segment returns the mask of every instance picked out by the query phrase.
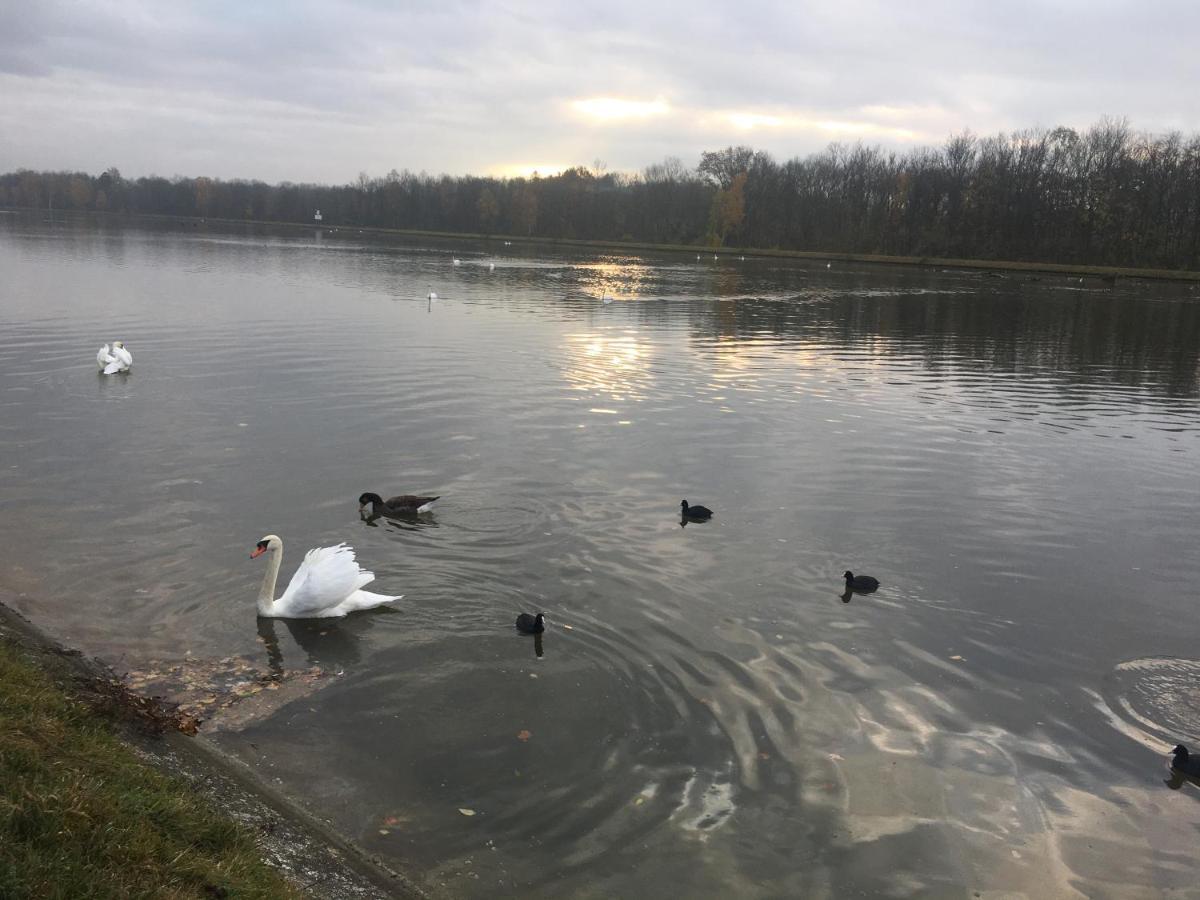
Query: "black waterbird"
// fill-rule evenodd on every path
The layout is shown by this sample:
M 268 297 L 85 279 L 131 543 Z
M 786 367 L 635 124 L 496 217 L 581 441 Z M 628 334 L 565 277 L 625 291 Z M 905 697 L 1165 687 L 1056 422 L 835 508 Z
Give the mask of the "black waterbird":
M 1186 746 L 1180 744 L 1175 746 L 1172 752 L 1174 756 L 1170 767 L 1175 771 L 1194 777 L 1200 778 L 1200 758 L 1191 757 Z
M 527 634 L 541 634 L 545 629 L 544 623 L 545 613 L 537 613 L 536 616 L 528 613 L 521 613 L 517 618 L 515 624 L 516 629 L 521 632 Z
M 370 503 L 373 516 L 408 516 L 431 511 L 434 502 L 438 500 L 439 496 L 398 495 L 385 500 L 377 494 L 368 492 L 359 496 L 360 514 Z
M 847 570 L 844 574 L 845 583 L 848 590 L 868 591 L 866 592 L 875 591 L 880 585 L 879 580 L 871 576 L 863 575 L 854 575 L 851 571 Z

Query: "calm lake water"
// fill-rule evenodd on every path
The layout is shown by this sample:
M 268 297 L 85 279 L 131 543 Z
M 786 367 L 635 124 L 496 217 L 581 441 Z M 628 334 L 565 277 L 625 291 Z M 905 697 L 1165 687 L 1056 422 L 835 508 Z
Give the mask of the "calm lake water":
M 1200 292 L 1173 284 L 1088 282 L 687 255 L 628 255 L 390 240 L 355 233 L 73 224 L 0 214 L 0 586 L 4 599 L 61 639 L 127 670 L 165 661 L 240 659 L 263 670 L 323 670 L 321 688 L 213 737 L 366 847 L 449 896 L 701 897 L 1063 895 L 1200 897 L 1200 788 L 1168 789 L 1165 751 L 1178 740 L 1200 743 Z M 383 592 L 405 594 L 396 608 L 318 624 L 256 622 L 254 602 L 264 566 L 248 554 L 268 531 L 286 542 L 280 591 L 307 548 L 348 541 Z M 360 492 L 443 494 L 435 515 L 394 523 L 359 520 Z M 136 359 L 129 376 L 99 377 L 95 349 L 123 338 Z M 550 621 L 540 649 L 511 628 L 515 613 L 544 610 Z M 845 568 L 881 578 L 877 594 L 842 597 Z M 713 522 L 680 527 L 680 499 L 713 507 Z

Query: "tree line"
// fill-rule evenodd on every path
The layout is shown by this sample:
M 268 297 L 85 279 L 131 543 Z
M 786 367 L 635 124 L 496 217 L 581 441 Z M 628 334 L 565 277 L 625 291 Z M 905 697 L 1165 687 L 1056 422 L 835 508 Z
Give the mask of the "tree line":
M 0 206 L 141 213 L 307 223 L 319 207 L 326 225 L 697 245 L 1190 269 L 1200 268 L 1200 135 L 1136 133 L 1125 121 L 1105 119 L 1083 132 L 1068 128 L 1034 129 L 981 137 L 968 133 L 952 136 L 943 145 L 898 152 L 870 146 L 833 144 L 823 152 L 779 163 L 765 152 L 741 146 L 703 153 L 695 169 L 672 157 L 634 174 L 606 172 L 601 164 L 571 168 L 557 175 L 510 178 L 434 175 L 397 170 L 338 186 L 158 176 L 127 179 L 114 167 L 102 173 L 18 171 L 0 175 Z

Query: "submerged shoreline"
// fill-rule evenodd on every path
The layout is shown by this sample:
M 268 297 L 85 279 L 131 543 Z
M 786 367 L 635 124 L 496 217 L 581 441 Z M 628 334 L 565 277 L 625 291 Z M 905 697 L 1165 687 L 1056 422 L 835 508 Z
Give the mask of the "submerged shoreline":
M 0 599 L 0 649 L 13 665 L 30 670 L 31 678 L 47 680 L 72 702 L 81 703 L 135 760 L 125 763 L 167 776 L 168 789 L 181 793 L 181 803 L 205 816 L 205 805 L 252 838 L 263 862 L 301 894 L 333 899 L 387 896 L 419 899 L 429 895 L 406 877 L 389 868 L 266 783 L 248 766 L 225 753 L 209 740 L 184 734 L 194 729 L 194 720 L 174 714 L 171 709 L 124 689 L 123 683 L 107 666 L 57 642 Z M 98 774 L 86 772 L 87 762 L 74 755 L 71 761 L 83 767 L 83 783 L 112 781 L 112 772 L 107 768 Z M 249 889 L 232 875 L 228 888 L 236 893 Z M 103 886 L 102 875 L 91 869 L 97 886 Z M 11 689 L 11 685 L 0 686 L 0 696 Z M 213 892 L 227 889 L 214 884 Z

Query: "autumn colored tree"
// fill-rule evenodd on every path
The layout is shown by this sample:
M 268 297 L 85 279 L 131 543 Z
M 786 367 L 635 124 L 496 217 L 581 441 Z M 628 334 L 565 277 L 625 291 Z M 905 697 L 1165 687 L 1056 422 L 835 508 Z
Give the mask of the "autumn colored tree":
M 484 233 L 490 233 L 499 214 L 500 208 L 497 198 L 490 188 L 484 187 L 480 194 L 476 204 L 480 226 L 480 230 Z
M 522 185 L 513 196 L 511 211 L 511 220 L 514 233 L 520 234 L 531 235 L 536 227 L 538 219 L 538 202 L 537 195 L 531 187 Z
M 718 190 L 713 198 L 712 206 L 710 234 L 714 245 L 719 246 L 723 245 L 729 235 L 740 228 L 745 218 L 745 187 L 748 177 L 748 172 L 741 172 L 733 177 L 728 188 Z

